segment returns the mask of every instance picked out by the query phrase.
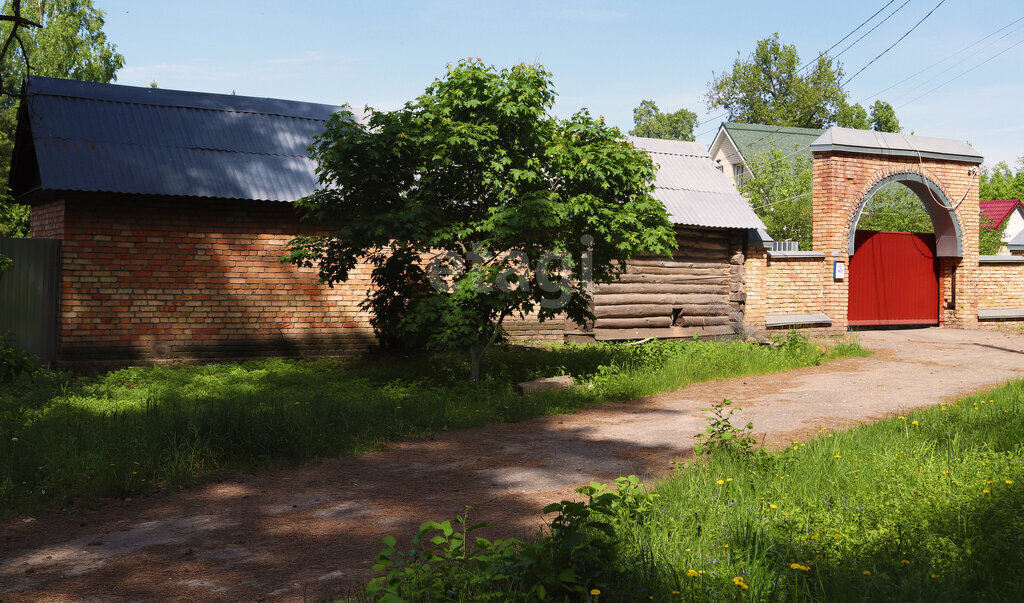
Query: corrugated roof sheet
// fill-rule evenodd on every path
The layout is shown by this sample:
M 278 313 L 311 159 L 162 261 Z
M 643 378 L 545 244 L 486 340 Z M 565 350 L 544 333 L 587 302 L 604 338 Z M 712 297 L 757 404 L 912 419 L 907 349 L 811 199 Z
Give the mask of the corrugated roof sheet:
M 101 192 L 282 201 L 294 201 L 313 192 L 318 184 L 314 162 L 308 158 L 307 148 L 324 126 L 324 122 L 341 107 L 293 101 L 102 84 L 33 76 L 27 83 L 22 127 L 30 130 L 39 175 L 15 173 L 29 165 L 18 160 L 10 178 L 16 196 L 39 190 Z
M 809 146 L 826 130 L 782 126 L 728 122 L 721 125 L 736 145 L 745 162 L 752 162 L 758 154 L 766 152 L 774 148 L 787 154 L 797 151 L 797 155 L 811 159 L 812 155 Z
M 695 142 L 675 141 L 634 137 L 629 140 L 637 147 L 647 152 L 658 166 L 654 196 L 664 204 L 674 224 L 724 228 L 756 229 L 765 227 L 748 203 L 717 168 L 703 146 Z
M 819 151 L 836 150 L 857 153 L 891 155 L 910 157 L 925 157 L 979 163 L 983 160 L 983 156 L 965 141 L 892 133 L 836 127 L 832 127 L 824 132 L 820 137 L 811 144 L 811 151 Z
M 979 202 L 980 209 L 993 223 L 996 228 L 999 228 L 1005 220 L 1017 206 L 1021 205 L 1020 199 L 1007 199 L 1005 200 L 991 200 Z

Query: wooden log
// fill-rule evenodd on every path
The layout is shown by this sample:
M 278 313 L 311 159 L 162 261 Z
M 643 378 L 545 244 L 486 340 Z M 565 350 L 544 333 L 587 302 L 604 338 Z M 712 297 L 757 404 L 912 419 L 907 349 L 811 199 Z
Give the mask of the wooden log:
M 671 284 L 654 282 L 642 283 L 611 283 L 598 286 L 595 291 L 595 297 L 609 294 L 657 294 L 661 293 L 676 294 L 727 294 L 731 292 L 731 284 L 706 284 L 697 280 L 694 284 Z
M 734 279 L 730 276 L 718 270 L 688 269 L 685 273 L 667 274 L 629 273 L 619 275 L 613 283 L 596 285 L 598 289 L 617 283 L 626 284 L 685 284 L 689 283 L 705 285 L 731 285 Z
M 688 305 L 679 306 L 679 316 L 728 316 L 732 308 L 729 304 L 714 304 Z
M 696 335 L 707 337 L 731 335 L 735 333 L 734 329 L 730 326 L 712 326 L 708 327 L 680 327 L 637 329 L 595 329 L 594 334 L 596 341 L 643 339 L 649 337 L 656 337 L 665 339 L 690 338 Z
M 691 272 L 693 269 L 686 266 L 666 267 L 636 266 L 629 266 L 627 274 L 645 274 L 654 275 L 677 276 L 697 276 L 697 274 Z M 721 273 L 724 275 L 730 274 L 723 270 Z
M 626 318 L 660 316 L 671 316 L 673 307 L 669 305 L 638 304 L 636 305 L 596 305 L 594 309 L 594 313 L 597 318 Z
M 545 378 L 532 381 L 519 383 L 515 385 L 515 390 L 520 394 L 526 396 L 543 391 L 561 390 L 574 385 L 573 377 L 569 376 L 559 376 L 555 377 Z
M 651 316 L 653 317 L 633 318 L 600 318 L 595 321 L 594 328 L 614 329 L 627 328 L 664 328 L 672 326 L 672 320 L 671 316 Z
M 596 307 L 612 305 L 627 305 L 650 304 L 677 306 L 685 304 L 711 304 L 728 303 L 728 293 L 724 292 L 720 294 L 651 294 L 647 293 L 639 294 L 606 294 L 596 295 L 594 299 Z
M 729 315 L 721 316 L 683 316 L 681 315 L 677 321 L 678 326 L 690 327 L 709 326 L 714 326 L 729 325 L 732 320 Z

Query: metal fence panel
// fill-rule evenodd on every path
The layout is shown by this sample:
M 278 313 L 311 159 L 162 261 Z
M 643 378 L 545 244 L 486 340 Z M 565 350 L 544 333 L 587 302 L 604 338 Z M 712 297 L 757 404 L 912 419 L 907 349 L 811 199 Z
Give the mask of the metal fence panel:
M 13 264 L 8 270 L 0 275 L 0 335 L 10 331 L 15 335 L 15 345 L 38 356 L 45 362 L 52 362 L 56 357 L 59 325 L 58 318 L 59 303 L 60 247 L 61 241 L 52 239 L 0 238 L 0 253 L 12 260 Z

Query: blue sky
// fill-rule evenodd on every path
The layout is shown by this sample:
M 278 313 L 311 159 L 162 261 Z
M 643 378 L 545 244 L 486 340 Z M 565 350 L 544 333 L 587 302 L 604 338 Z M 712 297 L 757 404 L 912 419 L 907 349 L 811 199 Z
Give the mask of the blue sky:
M 499 66 L 538 61 L 553 72 L 558 98 L 556 113 L 565 116 L 584 106 L 625 130 L 632 126 L 632 108 L 647 97 L 667 111 L 685 107 L 711 119 L 702 97 L 714 75 L 728 69 L 738 53 L 746 58 L 758 40 L 777 32 L 807 60 L 826 50 L 889 0 L 857 2 L 802 1 L 784 2 L 614 2 L 592 1 L 507 2 L 448 0 L 414 2 L 290 0 L 140 2 L 125 0 L 95 0 L 107 12 L 105 31 L 127 60 L 117 83 L 144 86 L 154 79 L 164 88 L 240 94 L 393 109 L 420 93 L 451 62 L 473 56 Z M 1004 159 L 1012 164 L 1024 151 L 1024 20 L 880 95 L 894 105 L 907 133 L 967 140 L 983 153 L 989 166 Z M 850 82 L 851 102 L 873 103 L 875 94 L 1024 16 L 1021 0 L 948 0 L 899 44 Z M 902 9 L 840 57 L 848 76 L 856 72 L 918 22 L 940 0 L 910 0 Z M 881 15 L 838 47 L 836 53 L 906 1 L 896 0 Z M 708 145 L 720 118 L 698 128 L 698 140 Z M 966 71 L 965 75 L 929 94 L 925 93 Z

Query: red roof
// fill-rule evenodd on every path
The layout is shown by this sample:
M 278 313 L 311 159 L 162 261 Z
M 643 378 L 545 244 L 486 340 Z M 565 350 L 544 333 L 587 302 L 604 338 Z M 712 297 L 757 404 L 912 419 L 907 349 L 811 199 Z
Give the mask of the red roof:
M 995 228 L 999 228 L 1003 222 L 1011 213 L 1016 207 L 1021 206 L 1024 210 L 1024 206 L 1019 199 L 1008 199 L 1004 200 L 998 200 L 980 201 L 980 209 L 994 224 Z

